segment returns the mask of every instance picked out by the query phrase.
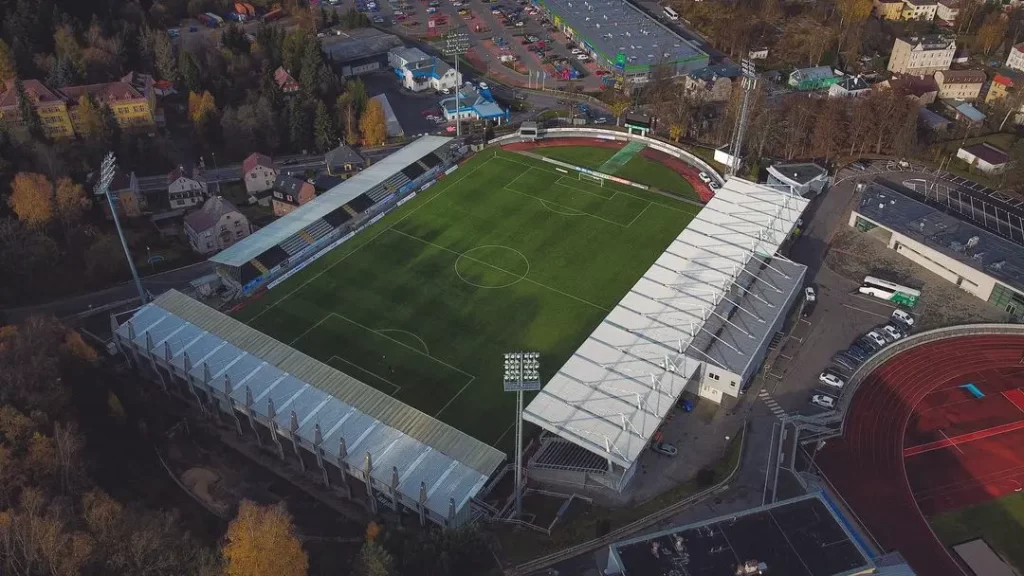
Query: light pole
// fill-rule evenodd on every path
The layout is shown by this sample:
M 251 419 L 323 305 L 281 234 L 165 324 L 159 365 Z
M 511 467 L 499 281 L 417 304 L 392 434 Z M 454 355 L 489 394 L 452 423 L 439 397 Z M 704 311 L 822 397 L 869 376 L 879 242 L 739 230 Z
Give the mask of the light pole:
M 461 109 L 460 105 L 461 77 L 459 71 L 459 60 L 461 55 L 468 52 L 469 44 L 469 35 L 457 29 L 454 29 L 446 35 L 444 53 L 449 56 L 454 56 L 455 62 L 455 77 L 456 81 L 455 94 L 456 122 L 456 136 L 461 136 Z
M 100 179 L 98 185 L 107 199 L 115 226 L 119 236 L 140 300 L 140 305 L 145 304 L 147 300 L 146 295 L 129 250 L 117 213 L 117 207 L 110 193 L 110 185 L 116 173 L 117 167 L 116 162 L 116 158 L 111 151 L 105 157 L 101 164 Z
M 515 392 L 517 397 L 517 405 L 515 423 L 515 519 L 521 517 L 522 511 L 522 447 L 523 425 L 522 417 L 523 407 L 523 391 L 539 391 L 541 387 L 539 369 L 540 354 L 536 352 L 528 352 L 519 351 L 504 354 L 504 374 L 503 383 L 505 392 Z

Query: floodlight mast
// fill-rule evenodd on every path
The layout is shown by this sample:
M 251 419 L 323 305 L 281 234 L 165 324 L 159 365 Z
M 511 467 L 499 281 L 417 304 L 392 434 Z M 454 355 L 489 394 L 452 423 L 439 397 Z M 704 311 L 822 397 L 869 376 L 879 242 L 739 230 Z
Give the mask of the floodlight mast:
M 98 185 L 100 190 L 107 199 L 115 226 L 140 300 L 140 305 L 144 305 L 147 301 L 146 295 L 129 250 L 117 213 L 117 207 L 110 193 L 110 186 L 115 176 L 117 168 L 116 157 L 112 152 L 108 152 L 101 164 L 100 177 Z
M 540 390 L 539 360 L 541 355 L 537 352 L 511 352 L 504 355 L 504 390 L 516 392 L 517 400 L 515 427 L 515 480 L 514 484 L 515 496 L 515 518 L 521 518 L 522 511 L 523 473 L 522 475 L 523 395 L 524 390 Z
M 460 55 L 464 54 L 468 52 L 469 44 L 469 35 L 459 29 L 455 29 L 448 33 L 445 40 L 445 54 L 449 56 L 454 56 L 455 62 L 455 77 L 456 81 L 455 96 L 456 136 L 461 136 L 461 108 L 460 104 L 461 78 L 459 71 L 459 65 Z

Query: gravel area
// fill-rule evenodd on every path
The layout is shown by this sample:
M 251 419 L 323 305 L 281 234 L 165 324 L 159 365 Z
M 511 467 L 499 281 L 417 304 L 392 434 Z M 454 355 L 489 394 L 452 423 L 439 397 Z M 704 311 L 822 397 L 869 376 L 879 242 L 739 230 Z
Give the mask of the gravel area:
M 959 289 L 953 284 L 887 248 L 884 230 L 874 229 L 864 234 L 844 225 L 834 236 L 826 260 L 826 265 L 838 274 L 859 282 L 868 274 L 919 289 L 923 293 L 914 312 L 918 320 L 920 330 L 960 324 L 992 322 L 1009 322 L 1009 315 L 970 294 Z

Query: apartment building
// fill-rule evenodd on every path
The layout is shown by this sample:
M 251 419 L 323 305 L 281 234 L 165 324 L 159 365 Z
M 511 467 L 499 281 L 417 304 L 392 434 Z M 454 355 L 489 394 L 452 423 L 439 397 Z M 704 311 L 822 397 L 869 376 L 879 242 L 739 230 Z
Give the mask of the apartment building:
M 938 71 L 949 69 L 956 51 L 956 44 L 954 39 L 944 36 L 898 37 L 894 43 L 888 66 L 889 71 L 900 74 L 925 75 L 931 75 Z
M 1024 42 L 1013 46 L 1011 49 L 1006 61 L 1006 67 L 1015 70 L 1024 71 Z
M 938 24 L 943 24 L 952 25 L 955 21 L 959 14 L 959 4 L 957 0 L 939 0 L 935 16 L 942 21 Z
M 987 79 L 986 74 L 980 70 L 942 70 L 934 73 L 934 78 L 938 87 L 938 98 L 965 101 L 973 101 L 979 98 L 983 86 Z
M 935 17 L 937 12 L 938 4 L 936 0 L 903 0 L 902 19 L 908 20 L 932 21 Z
M 51 90 L 37 80 L 30 79 L 22 81 L 25 97 L 30 100 L 40 119 L 44 133 L 50 138 L 59 139 L 74 138 L 75 132 L 66 102 L 59 94 Z M 18 126 L 22 121 L 19 106 L 19 99 L 12 80 L 8 80 L 5 84 L 5 90 L 0 96 L 0 119 Z

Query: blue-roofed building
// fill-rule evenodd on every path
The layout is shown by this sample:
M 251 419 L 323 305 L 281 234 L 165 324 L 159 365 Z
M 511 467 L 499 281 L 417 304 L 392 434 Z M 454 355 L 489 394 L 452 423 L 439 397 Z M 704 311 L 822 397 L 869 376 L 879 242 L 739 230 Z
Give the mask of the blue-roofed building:
M 922 107 L 919 110 L 919 118 L 922 124 L 926 126 L 930 130 L 943 130 L 949 127 L 950 121 L 946 118 L 932 111 Z
M 479 89 L 467 84 L 459 89 L 458 104 L 455 96 L 442 99 L 440 103 L 446 120 L 453 121 L 458 118 L 465 119 L 473 119 L 492 120 L 499 124 L 509 121 L 509 111 L 501 108 L 495 101 L 489 90 L 484 87 L 482 83 Z
M 798 69 L 792 72 L 789 77 L 788 85 L 799 90 L 815 90 L 829 87 L 837 83 L 844 78 L 836 75 L 828 65 L 808 68 Z
M 390 50 L 388 54 L 388 63 L 405 88 L 417 92 L 431 89 L 439 91 L 455 89 L 461 82 L 461 74 L 457 74 L 450 65 L 437 57 L 428 55 L 417 47 L 401 47 Z
M 981 123 L 987 116 L 969 103 L 961 103 L 954 108 L 957 114 L 957 118 L 973 123 Z

